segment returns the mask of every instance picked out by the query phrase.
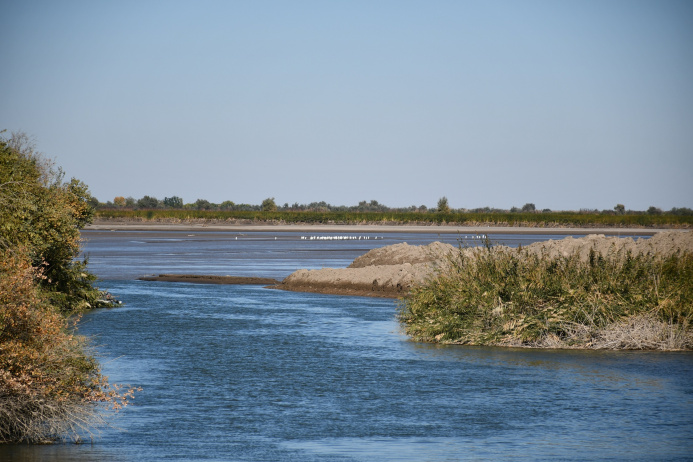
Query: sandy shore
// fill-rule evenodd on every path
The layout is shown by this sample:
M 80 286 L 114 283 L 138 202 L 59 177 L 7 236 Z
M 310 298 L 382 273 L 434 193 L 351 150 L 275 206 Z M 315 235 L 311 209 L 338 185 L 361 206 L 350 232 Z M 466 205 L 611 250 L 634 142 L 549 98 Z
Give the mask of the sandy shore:
M 201 223 L 184 222 L 176 223 L 145 221 L 96 220 L 93 224 L 86 226 L 85 230 L 118 231 L 171 231 L 200 232 L 204 231 L 229 232 L 295 232 L 318 233 L 424 233 L 447 234 L 521 234 L 568 235 L 606 234 L 623 236 L 652 235 L 667 229 L 643 228 L 555 228 L 533 227 L 495 227 L 485 226 L 470 227 L 439 225 L 385 225 L 373 224 L 355 225 L 293 224 L 238 224 L 221 222 Z

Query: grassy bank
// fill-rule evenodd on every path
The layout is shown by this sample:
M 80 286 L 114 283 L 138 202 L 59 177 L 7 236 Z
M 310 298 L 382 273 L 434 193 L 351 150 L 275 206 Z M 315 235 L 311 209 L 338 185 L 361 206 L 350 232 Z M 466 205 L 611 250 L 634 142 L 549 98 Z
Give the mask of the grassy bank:
M 625 228 L 629 227 L 678 228 L 693 228 L 693 216 L 669 214 L 652 215 L 643 213 L 618 215 L 614 214 L 563 212 L 529 213 L 497 212 L 484 213 L 466 212 L 444 213 L 396 212 L 354 212 L 274 211 L 225 211 L 162 209 L 142 210 L 122 210 L 104 209 L 96 211 L 95 218 L 108 219 L 175 221 L 200 220 L 270 222 L 284 223 L 345 224 L 382 223 L 397 224 L 439 224 L 469 226 L 504 226 L 547 227 L 608 227 Z
M 693 318 L 693 253 L 684 253 L 661 257 L 648 254 L 635 255 L 622 250 L 603 255 L 593 251 L 586 260 L 577 254 L 552 257 L 545 253 L 531 253 L 517 249 L 495 248 L 490 246 L 474 249 L 461 249 L 436 276 L 420 287 L 414 289 L 401 303 L 399 317 L 408 335 L 417 341 L 461 344 L 577 348 L 650 349 L 692 349 L 693 345 L 691 322 Z

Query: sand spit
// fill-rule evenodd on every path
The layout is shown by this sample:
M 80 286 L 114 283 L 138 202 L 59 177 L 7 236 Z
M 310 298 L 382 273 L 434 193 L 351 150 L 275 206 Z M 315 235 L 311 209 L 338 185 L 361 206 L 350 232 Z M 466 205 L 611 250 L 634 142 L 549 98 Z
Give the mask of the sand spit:
M 159 274 L 161 275 L 145 276 L 138 278 L 138 280 L 148 281 L 181 282 L 203 284 L 216 284 L 271 285 L 277 284 L 280 282 L 271 278 L 228 276 L 202 275 L 180 274 Z
M 325 268 L 317 270 L 297 270 L 273 288 L 295 291 L 347 295 L 397 298 L 406 294 L 410 288 L 434 274 L 435 270 L 446 263 L 446 255 L 457 250 L 453 245 L 435 242 L 425 246 L 414 246 L 403 243 L 375 249 L 359 257 L 347 268 Z M 563 239 L 535 243 L 525 247 L 523 251 L 537 253 L 545 252 L 551 255 L 568 255 L 578 251 L 583 258 L 588 258 L 591 248 L 605 256 L 620 249 L 629 250 L 633 253 L 650 253 L 664 255 L 681 251 L 693 252 L 693 231 L 666 231 L 658 233 L 649 239 L 642 239 L 607 237 L 602 234 L 594 234 L 579 238 L 568 237 Z M 518 251 L 504 246 L 498 246 L 499 250 Z M 472 252 L 472 248 L 465 251 Z

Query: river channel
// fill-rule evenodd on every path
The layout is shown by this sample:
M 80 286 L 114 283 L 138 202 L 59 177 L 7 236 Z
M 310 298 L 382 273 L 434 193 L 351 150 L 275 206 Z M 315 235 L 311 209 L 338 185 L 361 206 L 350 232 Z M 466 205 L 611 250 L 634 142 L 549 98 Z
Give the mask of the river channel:
M 401 332 L 396 320 L 397 300 L 285 292 L 256 286 L 194 284 L 138 281 L 138 276 L 163 273 L 184 273 L 283 278 L 298 268 L 344 267 L 369 249 L 399 242 L 422 245 L 436 240 L 477 245 L 477 236 L 424 234 L 312 235 L 308 233 L 288 233 L 84 231 L 91 270 L 100 277 L 99 284 L 125 303 L 118 308 L 93 310 L 82 319 L 79 333 L 91 336 L 109 381 L 143 387 L 132 404 L 84 445 L 0 446 L 0 460 L 37 461 L 162 461 L 181 460 L 234 461 L 406 461 L 509 460 L 690 460 L 693 456 L 693 356 L 690 352 L 566 351 L 428 345 L 409 341 Z M 492 241 L 515 245 L 556 237 L 539 235 L 489 235 Z

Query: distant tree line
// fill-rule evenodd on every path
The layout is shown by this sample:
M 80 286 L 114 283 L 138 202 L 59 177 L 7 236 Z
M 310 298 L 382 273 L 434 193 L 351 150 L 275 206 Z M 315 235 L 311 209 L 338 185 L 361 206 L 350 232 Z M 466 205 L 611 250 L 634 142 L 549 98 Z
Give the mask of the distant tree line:
M 274 198 L 267 198 L 260 204 L 235 203 L 229 200 L 219 203 L 214 203 L 204 199 L 199 199 L 191 203 L 184 203 L 183 199 L 177 196 L 166 197 L 162 200 L 146 195 L 139 199 L 128 197 L 118 196 L 112 201 L 102 203 L 92 197 L 91 204 L 96 210 L 120 209 L 135 210 L 169 209 L 176 210 L 202 210 L 225 211 L 301 211 L 324 212 L 427 212 L 431 211 L 425 205 L 417 206 L 413 205 L 405 208 L 392 208 L 380 203 L 376 200 L 362 201 L 353 206 L 336 206 L 323 201 L 306 204 L 292 203 L 277 204 Z
M 348 206 L 342 205 L 336 206 L 323 201 L 306 204 L 292 203 L 277 204 L 273 197 L 265 199 L 261 204 L 234 203 L 230 199 L 217 204 L 204 199 L 199 199 L 191 203 L 185 203 L 181 197 L 177 196 L 166 197 L 161 200 L 152 196 L 146 195 L 139 199 L 131 197 L 116 196 L 114 200 L 103 203 L 92 197 L 89 204 L 96 210 L 111 210 L 115 209 L 130 210 L 177 210 L 263 212 L 372 212 L 395 213 L 410 212 L 427 213 L 552 213 L 551 208 L 538 209 L 534 203 L 527 203 L 520 207 L 513 206 L 509 209 L 504 209 L 488 207 L 454 209 L 450 207 L 447 197 L 443 196 L 439 200 L 436 207 L 429 208 L 425 205 L 412 205 L 408 207 L 390 207 L 375 200 L 367 201 L 361 201 L 356 205 Z M 653 206 L 644 211 L 629 210 L 622 204 L 618 204 L 612 209 L 601 210 L 595 209 L 581 209 L 576 213 L 587 214 L 626 215 L 640 214 L 655 215 L 669 214 L 674 215 L 693 215 L 693 210 L 685 207 L 675 207 L 668 211 L 664 211 L 660 208 Z

